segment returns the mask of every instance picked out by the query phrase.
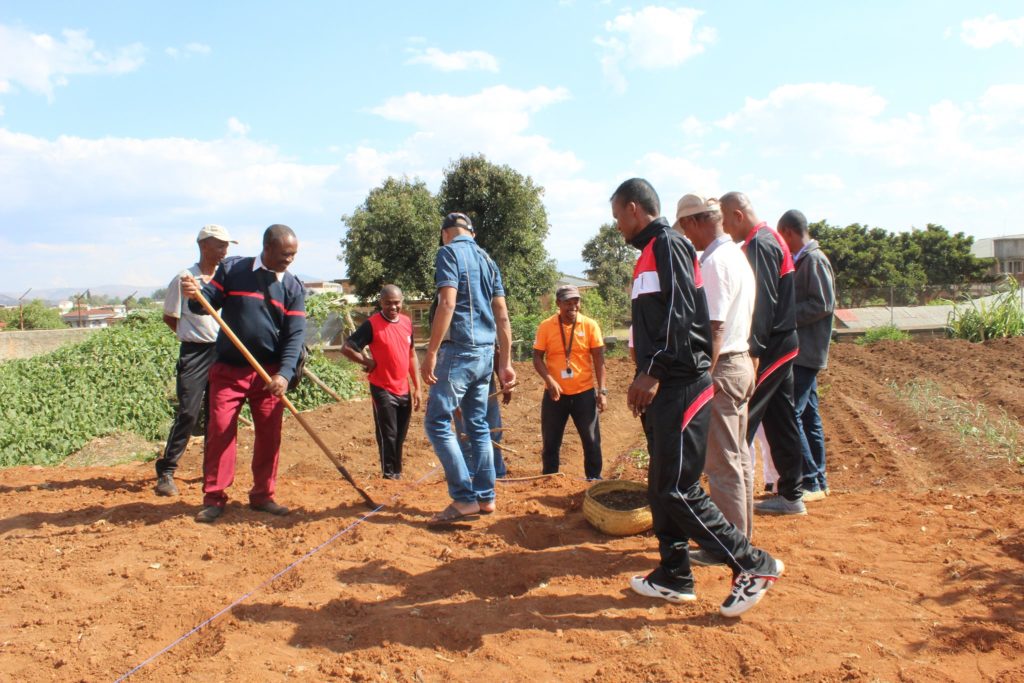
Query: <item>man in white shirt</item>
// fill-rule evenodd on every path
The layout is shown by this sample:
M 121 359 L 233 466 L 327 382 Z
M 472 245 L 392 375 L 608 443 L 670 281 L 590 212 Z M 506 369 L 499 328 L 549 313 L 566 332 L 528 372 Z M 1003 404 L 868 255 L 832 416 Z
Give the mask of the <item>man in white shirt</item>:
M 755 382 L 754 368 L 749 353 L 749 337 L 756 289 L 754 275 L 742 250 L 723 230 L 722 215 L 716 198 L 687 194 L 678 201 L 675 228 L 683 233 L 701 253 L 699 262 L 712 330 L 712 362 L 711 373 L 715 388 L 704 471 L 708 476 L 710 497 L 728 521 L 749 538 L 752 531 L 754 486 L 753 471 L 745 441 L 747 426 L 747 403 L 754 390 Z M 691 562 L 698 564 L 720 564 L 722 560 L 703 550 L 691 551 Z
M 173 496 L 179 492 L 173 479 L 179 460 L 187 447 L 190 436 L 204 409 L 209 369 L 216 358 L 215 343 L 220 328 L 211 316 L 194 314 L 188 308 L 188 299 L 181 295 L 180 273 L 170 281 L 164 301 L 163 320 L 176 335 L 180 342 L 176 387 L 178 409 L 170 431 L 163 456 L 156 461 L 157 483 L 155 489 L 156 495 Z M 212 224 L 203 227 L 196 238 L 201 259 L 187 270 L 195 277 L 206 283 L 211 280 L 218 266 L 226 255 L 230 243 L 236 243 L 223 226 Z

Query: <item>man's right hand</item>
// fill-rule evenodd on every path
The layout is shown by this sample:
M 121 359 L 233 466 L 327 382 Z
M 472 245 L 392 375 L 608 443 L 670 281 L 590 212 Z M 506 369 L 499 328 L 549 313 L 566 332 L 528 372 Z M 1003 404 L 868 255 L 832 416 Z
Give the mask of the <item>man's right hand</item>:
M 197 300 L 201 297 L 201 287 L 195 279 L 190 273 L 183 273 L 180 278 L 181 288 L 182 294 L 187 298 Z
M 362 364 L 365 372 L 369 373 L 374 371 L 377 365 L 375 360 L 371 357 L 366 357 Z
M 561 388 L 552 376 L 548 375 L 545 381 L 548 393 L 552 401 L 559 401 L 562 392 Z

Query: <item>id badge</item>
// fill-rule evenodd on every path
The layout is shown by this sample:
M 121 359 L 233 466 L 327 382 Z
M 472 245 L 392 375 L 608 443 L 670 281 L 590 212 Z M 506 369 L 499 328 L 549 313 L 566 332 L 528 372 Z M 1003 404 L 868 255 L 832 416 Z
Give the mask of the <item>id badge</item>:
M 561 378 L 565 379 L 572 378 L 573 376 L 573 372 L 571 368 L 567 368 L 561 371 Z

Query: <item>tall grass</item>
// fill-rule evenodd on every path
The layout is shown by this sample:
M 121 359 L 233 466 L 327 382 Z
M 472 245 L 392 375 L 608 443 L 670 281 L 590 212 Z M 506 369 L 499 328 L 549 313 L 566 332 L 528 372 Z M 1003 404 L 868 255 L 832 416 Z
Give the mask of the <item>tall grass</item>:
M 979 342 L 989 339 L 1024 336 L 1024 308 L 1020 284 L 1012 276 L 1008 276 L 999 287 L 994 299 L 988 302 L 975 300 L 968 297 L 951 312 L 947 322 L 947 333 L 950 337 Z

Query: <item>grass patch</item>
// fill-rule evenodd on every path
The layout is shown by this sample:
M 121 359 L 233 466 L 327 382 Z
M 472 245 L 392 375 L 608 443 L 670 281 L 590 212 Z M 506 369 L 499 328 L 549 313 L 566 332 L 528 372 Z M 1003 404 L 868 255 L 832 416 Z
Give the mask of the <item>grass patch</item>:
M 1020 286 L 1016 279 L 1008 276 L 1000 286 L 995 299 L 988 302 L 967 298 L 950 313 L 947 323 L 947 336 L 975 342 L 980 342 L 990 339 L 1024 336 L 1024 303 Z
M 958 435 L 962 444 L 971 445 L 986 453 L 986 457 L 1004 457 L 1010 462 L 1020 466 L 1024 465 L 1024 454 L 1021 449 L 1024 438 L 1020 424 L 1003 410 L 994 411 L 981 403 L 963 401 L 943 395 L 938 385 L 930 381 L 912 381 L 904 384 L 890 381 L 890 388 L 897 397 L 911 407 L 919 416 L 943 429 Z
M 886 326 L 875 327 L 867 329 L 864 334 L 855 340 L 855 343 L 859 345 L 868 345 L 882 341 L 906 341 L 910 339 L 910 335 L 906 332 L 893 325 L 884 325 Z

